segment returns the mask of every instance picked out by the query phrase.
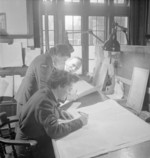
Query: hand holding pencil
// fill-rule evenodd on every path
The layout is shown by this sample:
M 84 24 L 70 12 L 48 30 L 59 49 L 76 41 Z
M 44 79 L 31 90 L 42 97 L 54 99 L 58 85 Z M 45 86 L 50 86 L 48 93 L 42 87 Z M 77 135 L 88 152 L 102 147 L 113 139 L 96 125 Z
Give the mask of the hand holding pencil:
M 82 121 L 83 125 L 83 126 L 87 124 L 88 122 L 88 114 L 84 113 L 79 111 L 78 113 L 81 115 L 80 120 Z

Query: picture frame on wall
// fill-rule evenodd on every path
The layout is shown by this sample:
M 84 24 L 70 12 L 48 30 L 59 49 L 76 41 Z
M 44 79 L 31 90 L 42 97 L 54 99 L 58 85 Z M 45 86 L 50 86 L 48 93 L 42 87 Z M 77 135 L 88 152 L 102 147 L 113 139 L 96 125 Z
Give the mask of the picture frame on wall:
M 0 35 L 6 35 L 7 34 L 7 30 L 6 27 L 7 29 L 6 24 L 6 13 L 0 13 Z

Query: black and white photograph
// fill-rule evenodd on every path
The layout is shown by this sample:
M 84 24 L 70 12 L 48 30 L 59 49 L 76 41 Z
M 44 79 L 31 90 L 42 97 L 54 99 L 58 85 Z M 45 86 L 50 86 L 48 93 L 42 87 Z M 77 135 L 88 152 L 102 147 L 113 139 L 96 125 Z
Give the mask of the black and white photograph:
M 150 50 L 150 0 L 0 0 L 0 158 L 150 158 Z

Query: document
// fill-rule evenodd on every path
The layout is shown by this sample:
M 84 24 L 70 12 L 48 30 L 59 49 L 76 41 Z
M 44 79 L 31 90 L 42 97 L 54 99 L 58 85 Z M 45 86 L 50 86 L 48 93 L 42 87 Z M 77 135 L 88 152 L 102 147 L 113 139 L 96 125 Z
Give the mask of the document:
M 57 158 L 88 158 L 96 156 L 102 154 L 106 153 L 126 147 L 127 147 L 150 140 L 150 126 L 141 119 L 136 116 L 118 104 L 116 101 L 110 99 L 103 102 L 97 103 L 90 106 L 77 109 L 77 111 L 87 113 L 89 117 L 88 124 L 82 128 L 76 131 L 61 139 L 57 140 L 53 140 L 55 151 L 57 151 Z
M 91 85 L 85 81 L 83 80 L 81 80 L 79 81 L 73 85 L 72 91 L 71 92 L 69 96 L 68 97 L 68 98 L 65 103 L 60 106 L 62 106 L 70 102 L 77 100 L 82 97 L 92 93 L 98 90 L 98 87 L 95 87 Z
M 7 76 L 5 77 L 0 77 L 0 97 L 13 97 L 13 76 Z

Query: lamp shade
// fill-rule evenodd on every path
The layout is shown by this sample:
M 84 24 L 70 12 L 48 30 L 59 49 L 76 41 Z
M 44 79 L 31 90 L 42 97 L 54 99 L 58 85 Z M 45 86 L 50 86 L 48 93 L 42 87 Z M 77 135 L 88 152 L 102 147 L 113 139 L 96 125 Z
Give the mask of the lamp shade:
M 118 41 L 117 40 L 117 35 L 116 34 L 117 30 L 115 29 L 113 29 L 113 31 L 110 36 L 110 37 L 104 44 L 103 49 L 107 51 L 116 51 L 116 52 L 120 51 L 120 45 Z

